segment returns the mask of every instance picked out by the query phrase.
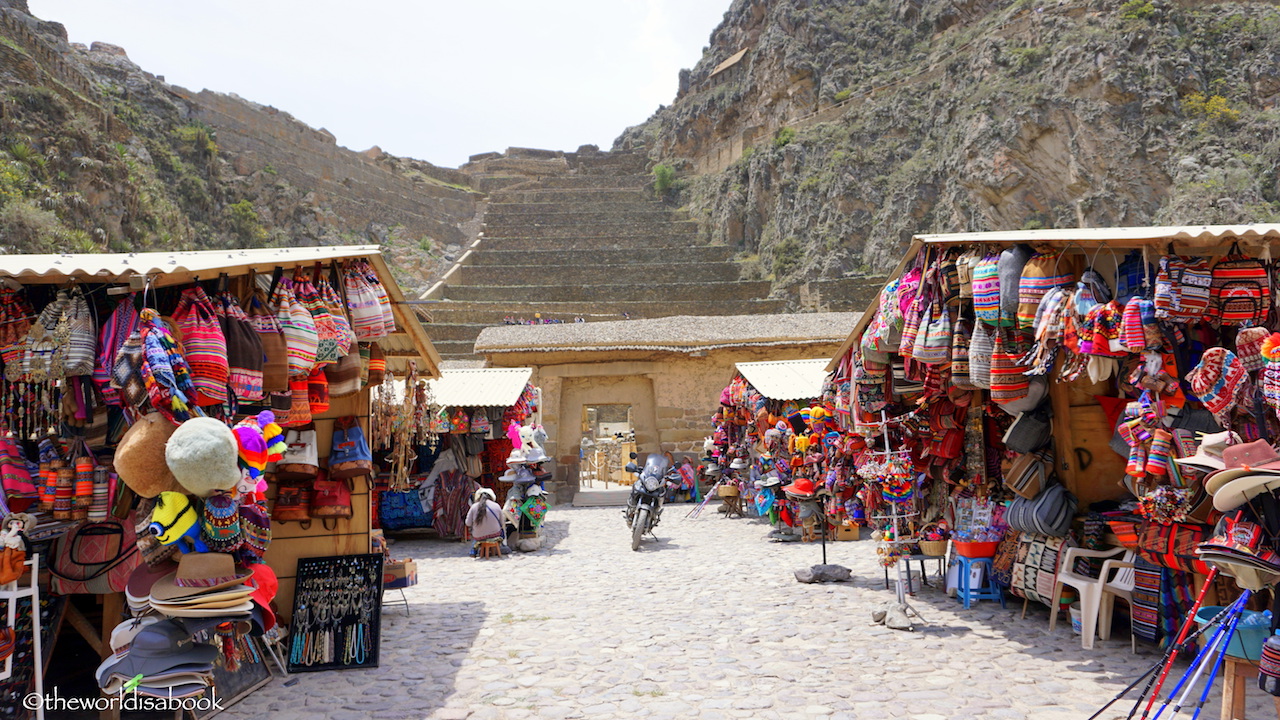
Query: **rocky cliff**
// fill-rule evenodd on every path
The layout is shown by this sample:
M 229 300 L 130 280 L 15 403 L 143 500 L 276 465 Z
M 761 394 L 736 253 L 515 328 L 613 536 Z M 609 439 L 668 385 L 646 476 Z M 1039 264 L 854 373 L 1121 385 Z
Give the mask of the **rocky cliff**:
M 478 225 L 479 194 L 470 190 L 462 174 L 424 162 L 392 157 L 374 148 L 360 154 L 339 146 L 329 132 L 313 129 L 279 110 L 220 93 L 187 91 L 137 67 L 122 48 L 98 42 L 91 47 L 69 43 L 63 26 L 29 16 L 24 0 L 0 0 L 0 252 L 81 252 L 368 243 L 382 243 L 401 282 L 410 291 L 422 289 L 449 264 Z
M 893 265 L 912 233 L 1053 227 L 1270 221 L 1280 218 L 1280 110 L 1280 8 L 1259 3 L 1144 0 L 1041 3 L 969 0 L 735 0 L 698 66 L 681 74 L 680 96 L 617 140 L 617 149 L 645 147 L 653 158 L 678 169 L 677 196 L 702 223 L 709 240 L 737 247 L 748 271 L 789 288 L 806 276 L 849 277 L 880 272 Z

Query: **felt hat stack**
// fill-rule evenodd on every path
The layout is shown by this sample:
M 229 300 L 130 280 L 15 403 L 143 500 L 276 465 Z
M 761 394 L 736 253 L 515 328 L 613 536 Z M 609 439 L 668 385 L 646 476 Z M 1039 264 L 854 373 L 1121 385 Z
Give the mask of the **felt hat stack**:
M 255 588 L 245 582 L 254 574 L 236 565 L 234 556 L 224 553 L 203 552 L 183 554 L 176 570 L 155 581 L 151 588 L 149 600 L 152 607 L 163 614 L 173 617 L 220 617 L 249 615 L 254 608 L 250 596 Z
M 139 678 L 137 694 L 156 697 L 187 697 L 203 694 L 212 683 L 213 664 L 219 650 L 211 645 L 192 642 L 190 632 L 178 622 L 168 619 L 150 623 L 139 621 L 137 625 L 113 636 L 115 652 L 100 664 L 95 674 L 101 689 L 109 694 L 118 694 L 127 682 Z

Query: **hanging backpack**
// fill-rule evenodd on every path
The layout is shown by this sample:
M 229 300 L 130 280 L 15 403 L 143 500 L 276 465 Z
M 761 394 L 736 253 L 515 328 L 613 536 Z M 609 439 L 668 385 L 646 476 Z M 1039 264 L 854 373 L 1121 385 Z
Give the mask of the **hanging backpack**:
M 1067 269 L 1060 266 L 1061 253 L 1042 253 L 1032 257 L 1022 268 L 1019 278 L 1018 301 L 1016 319 L 1018 327 L 1024 330 L 1032 329 L 1036 318 L 1037 310 L 1046 294 L 1051 290 L 1072 284 L 1075 278 Z
M 65 373 L 68 377 L 80 376 L 93 374 L 96 364 L 97 336 L 93 312 L 81 288 L 77 286 L 72 292 L 66 309 L 66 313 L 70 331 L 63 357 Z
M 1009 527 L 1017 531 L 1045 535 L 1052 537 L 1065 537 L 1069 531 L 1078 506 L 1077 498 L 1060 483 L 1054 482 L 1031 499 L 1023 497 L 1015 498 L 1006 510 L 1004 518 Z
M 1214 267 L 1212 272 L 1210 317 L 1223 325 L 1239 325 L 1244 324 L 1261 325 L 1267 321 L 1270 302 L 1270 275 L 1265 264 L 1241 253 L 1237 245 L 1233 244 L 1228 253 Z
M 344 283 L 351 326 L 356 340 L 364 342 L 373 341 L 383 338 L 388 334 L 378 296 L 370 285 L 366 277 L 354 263 L 345 272 Z
M 327 477 L 326 473 L 322 471 L 313 484 L 310 512 L 311 518 L 320 518 L 326 529 L 335 529 L 337 519 L 350 519 L 353 515 L 351 499 L 353 489 L 351 479 L 334 480 Z M 336 520 L 332 528 L 327 522 L 331 519 Z
M 316 365 L 318 338 L 314 318 L 298 299 L 294 292 L 293 283 L 287 278 L 279 278 L 271 298 L 270 304 L 276 307 L 276 316 L 285 338 L 289 363 L 288 370 L 290 377 L 307 376 Z
M 1213 273 L 1207 261 L 1203 258 L 1166 255 L 1161 258 L 1157 274 L 1153 301 L 1157 318 L 1177 323 L 1195 322 L 1205 319 L 1210 308 Z
M 976 319 L 985 324 L 994 326 L 1000 322 L 1001 306 L 1001 295 L 998 254 L 988 254 L 974 265 L 972 276 L 973 299 Z
M 271 514 L 271 523 L 299 522 L 303 530 L 309 529 L 311 523 L 310 507 L 311 503 L 311 480 L 280 480 Z
M 224 292 L 215 297 L 221 311 L 219 318 L 227 344 L 228 363 L 230 370 L 228 383 L 231 391 L 239 401 L 259 401 L 264 397 L 263 382 L 264 352 L 262 340 L 236 298 L 230 292 Z
M 282 457 L 276 464 L 274 472 L 278 479 L 287 480 L 310 480 L 316 478 L 319 472 L 319 462 L 316 442 L 317 438 L 313 423 L 303 427 L 289 430 L 285 434 L 286 449 Z
M 328 474 L 331 479 L 339 480 L 372 474 L 373 470 L 372 456 L 361 427 L 354 416 L 346 416 L 335 421 L 330 453 L 328 460 Z
M 263 393 L 276 393 L 288 391 L 290 358 L 288 344 L 276 315 L 268 306 L 267 298 L 261 290 L 255 290 L 248 298 L 248 309 L 246 313 L 251 327 L 258 335 L 262 349 L 263 361 Z

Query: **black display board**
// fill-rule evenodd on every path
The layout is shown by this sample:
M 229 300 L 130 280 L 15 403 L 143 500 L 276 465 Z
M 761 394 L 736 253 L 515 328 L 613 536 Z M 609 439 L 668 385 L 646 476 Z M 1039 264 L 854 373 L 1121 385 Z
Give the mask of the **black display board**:
M 384 554 L 368 554 L 298 559 L 287 668 L 289 673 L 327 670 L 377 667 L 380 638 L 380 616 Z

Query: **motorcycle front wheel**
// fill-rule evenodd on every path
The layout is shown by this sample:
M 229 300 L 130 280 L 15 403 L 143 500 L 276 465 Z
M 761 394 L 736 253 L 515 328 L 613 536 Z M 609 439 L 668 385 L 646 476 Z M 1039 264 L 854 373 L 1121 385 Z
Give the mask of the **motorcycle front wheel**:
M 631 549 L 636 552 L 639 548 L 641 543 L 642 537 L 648 526 L 649 515 L 650 511 L 648 507 L 642 507 L 637 510 L 632 526 L 632 536 Z

